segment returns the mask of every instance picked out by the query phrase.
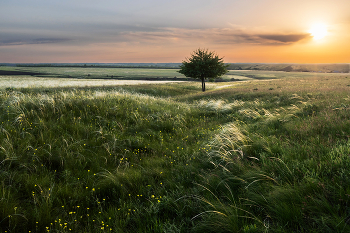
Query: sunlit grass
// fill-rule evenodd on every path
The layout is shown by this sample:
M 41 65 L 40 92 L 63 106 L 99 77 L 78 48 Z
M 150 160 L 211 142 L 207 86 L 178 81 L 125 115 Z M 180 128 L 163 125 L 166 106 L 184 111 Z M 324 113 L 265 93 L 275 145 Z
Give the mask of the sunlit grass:
M 119 80 L 105 79 L 101 80 L 97 79 L 63 78 L 36 77 L 26 76 L 19 76 L 21 77 L 13 76 L 0 76 L 0 89 L 11 88 L 45 88 L 68 87 L 86 87 L 107 86 L 128 85 L 151 84 L 162 84 L 167 83 L 182 82 L 180 81 L 159 81 L 137 80 Z
M 9 88 L 0 90 L 0 227 L 5 232 L 218 232 L 349 232 L 348 217 L 348 204 L 350 200 L 349 153 L 350 121 L 349 113 L 350 103 L 348 78 L 344 75 L 325 77 L 303 78 L 296 77 L 275 80 L 226 83 L 209 83 L 207 92 L 202 94 L 199 83 L 187 83 L 109 87 L 73 88 Z
M 281 232 L 292 232 L 301 231 L 316 232 L 333 231 L 346 232 L 349 228 L 347 221 L 348 215 L 346 206 L 350 196 L 347 182 L 343 172 L 350 165 L 345 165 L 348 157 L 348 152 L 338 152 L 348 147 L 350 134 L 349 127 L 349 114 L 347 110 L 349 105 L 347 79 L 343 77 L 339 79 L 335 78 L 330 81 L 323 79 L 310 81 L 304 80 L 309 85 L 305 85 L 298 80 L 284 80 L 291 84 L 279 87 L 285 92 L 277 92 L 273 90 L 267 90 L 263 87 L 277 84 L 282 81 L 277 80 L 268 84 L 263 83 L 254 90 L 247 94 L 240 90 L 233 94 L 233 101 L 241 100 L 241 107 L 231 115 L 237 120 L 234 126 L 227 125 L 235 133 L 230 133 L 233 141 L 227 140 L 225 130 L 216 135 L 222 140 L 216 140 L 215 146 L 209 151 L 210 159 L 215 165 L 216 169 L 208 173 L 204 186 L 207 191 L 203 202 L 208 204 L 208 210 L 201 213 L 205 221 L 196 228 L 200 232 L 204 229 L 208 232 L 234 232 L 240 231 L 247 232 L 260 232 L 264 231 Z M 220 92 L 230 99 L 230 93 L 226 90 Z M 255 86 L 242 82 L 242 86 L 251 87 L 247 90 Z M 346 159 L 342 157 L 345 153 Z M 254 95 L 257 99 L 253 100 Z

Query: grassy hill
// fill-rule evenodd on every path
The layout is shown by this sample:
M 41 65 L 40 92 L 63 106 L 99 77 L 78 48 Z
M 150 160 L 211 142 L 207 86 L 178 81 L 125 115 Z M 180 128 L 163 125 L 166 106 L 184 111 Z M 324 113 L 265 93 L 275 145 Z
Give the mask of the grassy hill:
M 221 83 L 209 83 L 207 92 L 201 92 L 199 83 L 190 82 L 171 84 L 98 87 L 0 89 L 0 227 L 3 232 L 343 232 L 349 232 L 350 177 L 348 172 L 350 168 L 350 75 L 335 75 L 294 76 L 265 80 L 251 79 L 245 82 Z

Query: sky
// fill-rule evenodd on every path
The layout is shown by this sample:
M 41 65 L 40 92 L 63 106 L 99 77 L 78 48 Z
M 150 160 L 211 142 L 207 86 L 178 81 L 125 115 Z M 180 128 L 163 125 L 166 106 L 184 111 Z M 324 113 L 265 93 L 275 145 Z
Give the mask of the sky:
M 0 63 L 93 63 L 152 62 L 156 63 L 181 62 L 191 55 L 194 50 L 200 48 L 215 52 L 227 62 L 234 63 L 350 63 L 350 0 L 199 0 L 131 0 L 127 1 L 111 0 L 0 0 Z M 315 25 L 323 30 L 322 36 L 314 35 Z

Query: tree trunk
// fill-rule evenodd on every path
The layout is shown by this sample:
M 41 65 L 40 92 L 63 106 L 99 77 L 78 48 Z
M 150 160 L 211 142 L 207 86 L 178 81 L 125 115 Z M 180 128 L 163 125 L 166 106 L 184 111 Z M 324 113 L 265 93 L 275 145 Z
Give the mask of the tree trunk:
M 205 80 L 206 79 L 202 78 L 202 90 L 204 93 L 205 89 Z

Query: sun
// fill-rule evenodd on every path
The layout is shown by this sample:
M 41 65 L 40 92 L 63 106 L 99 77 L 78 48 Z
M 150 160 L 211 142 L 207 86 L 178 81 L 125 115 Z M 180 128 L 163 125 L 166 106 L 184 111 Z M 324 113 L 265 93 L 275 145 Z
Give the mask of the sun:
M 327 34 L 328 33 L 327 26 L 323 24 L 317 24 L 313 25 L 309 31 L 309 32 L 313 37 L 315 40 L 319 40 L 325 37 Z

